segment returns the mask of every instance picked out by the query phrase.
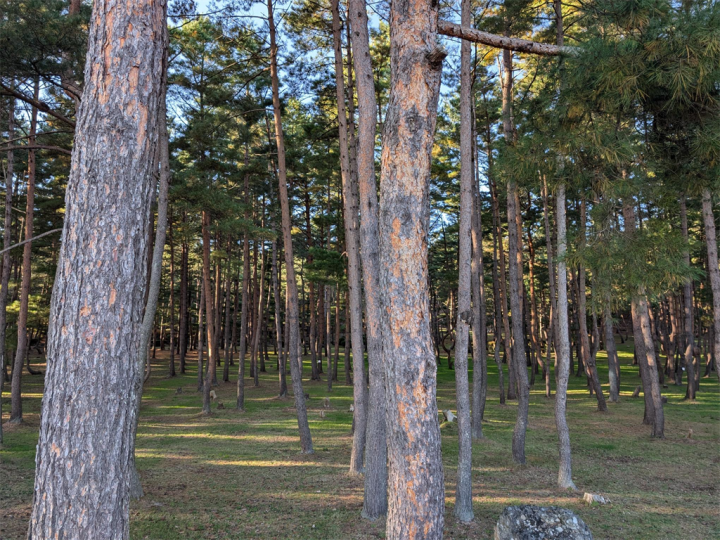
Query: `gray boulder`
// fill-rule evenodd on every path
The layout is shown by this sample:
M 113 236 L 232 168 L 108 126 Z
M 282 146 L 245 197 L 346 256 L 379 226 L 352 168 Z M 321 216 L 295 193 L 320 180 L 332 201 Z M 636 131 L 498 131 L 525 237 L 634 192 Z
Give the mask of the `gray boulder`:
M 505 508 L 498 521 L 495 528 L 495 540 L 593 540 L 592 532 L 583 521 L 571 511 L 563 508 L 555 507 L 543 507 L 527 505 L 521 506 L 512 506 Z

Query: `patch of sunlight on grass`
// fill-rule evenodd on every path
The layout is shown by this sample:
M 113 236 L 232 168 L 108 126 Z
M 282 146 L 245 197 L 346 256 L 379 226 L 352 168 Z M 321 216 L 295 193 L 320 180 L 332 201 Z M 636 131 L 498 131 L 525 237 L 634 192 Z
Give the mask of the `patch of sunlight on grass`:
M 205 460 L 203 462 L 211 465 L 224 466 L 255 467 L 267 467 L 271 468 L 282 467 L 316 467 L 320 469 L 345 469 L 348 467 L 344 464 L 330 464 L 322 462 L 308 461 L 282 461 L 244 460 Z

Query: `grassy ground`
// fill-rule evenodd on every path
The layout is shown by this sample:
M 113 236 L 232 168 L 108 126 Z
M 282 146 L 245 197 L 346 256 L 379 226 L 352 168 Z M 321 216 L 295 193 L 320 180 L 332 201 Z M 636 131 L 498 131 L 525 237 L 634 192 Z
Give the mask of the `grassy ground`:
M 384 538 L 384 522 L 369 523 L 361 519 L 362 480 L 349 475 L 352 387 L 337 383 L 329 393 L 324 382 L 305 382 L 315 454 L 301 456 L 292 401 L 277 400 L 275 364 L 261 376 L 260 388 L 247 387 L 247 412 L 234 411 L 235 381 L 220 385 L 216 393 L 227 409 L 213 411 L 212 417 L 202 417 L 194 364 L 187 375 L 166 379 L 167 362 L 164 356 L 158 358 L 144 395 L 136 451 L 145 497 L 131 505 L 131 536 L 136 539 L 241 539 L 304 538 L 311 539 Z M 562 505 L 580 514 L 598 539 L 720 538 L 720 508 L 718 504 L 718 479 L 720 475 L 720 399 L 717 378 L 703 379 L 696 403 L 684 402 L 684 387 L 671 386 L 662 392 L 667 396 L 665 440 L 651 440 L 648 427 L 642 425 L 643 400 L 630 397 L 639 380 L 629 347 L 621 346 L 622 383 L 620 404 L 610 404 L 608 414 L 597 414 L 595 400 L 587 395 L 584 378 L 571 377 L 568 404 L 568 419 L 571 432 L 575 483 L 581 491 L 577 495 L 556 490 L 557 450 L 552 401 L 545 398 L 540 378 L 532 391 L 526 452 L 528 464 L 522 468 L 512 463 L 510 448 L 516 405 L 498 406 L 497 370 L 491 361 L 484 439 L 473 447 L 475 523 L 459 524 L 452 515 L 457 457 L 456 426 L 443 424 L 443 451 L 446 480 L 446 538 L 491 538 L 493 526 L 504 506 L 514 504 Z M 0 540 L 24 539 L 29 515 L 43 378 L 24 375 L 25 424 L 5 427 L 5 446 L 0 452 Z M 438 402 L 440 409 L 454 408 L 454 378 L 444 358 L 439 373 Z M 612 500 L 610 505 L 588 507 L 581 500 L 583 490 L 601 494 Z M 9 393 L 3 395 L 3 421 L 8 421 Z M 329 395 L 332 408 L 321 418 L 322 400 Z M 607 381 L 607 363 L 599 356 L 601 380 Z M 692 439 L 685 438 L 691 428 Z

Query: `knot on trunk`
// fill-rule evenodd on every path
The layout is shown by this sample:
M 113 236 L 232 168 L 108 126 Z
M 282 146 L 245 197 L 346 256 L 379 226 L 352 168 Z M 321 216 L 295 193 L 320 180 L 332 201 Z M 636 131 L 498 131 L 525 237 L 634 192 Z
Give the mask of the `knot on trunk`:
M 442 63 L 448 53 L 443 48 L 435 46 L 431 51 L 427 53 L 426 57 L 431 69 L 438 71 L 442 69 Z

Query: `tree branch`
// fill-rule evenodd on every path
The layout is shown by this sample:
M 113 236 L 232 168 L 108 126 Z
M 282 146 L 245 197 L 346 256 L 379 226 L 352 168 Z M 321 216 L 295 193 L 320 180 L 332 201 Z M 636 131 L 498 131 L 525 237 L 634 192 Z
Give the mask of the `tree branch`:
M 62 230 L 62 228 L 57 228 L 46 232 L 29 239 L 23 241 L 12 246 L 6 248 L 2 250 L 0 250 L 0 254 L 2 254 L 13 249 L 23 245 L 29 242 L 32 242 L 40 238 Z
M 40 111 L 45 113 L 75 128 L 76 125 L 74 121 L 53 110 L 45 103 L 34 99 L 23 94 L 0 82 L 0 89 L 12 96 L 35 107 Z
M 577 54 L 577 49 L 573 47 L 560 47 L 556 45 L 545 44 L 523 39 L 506 37 L 470 28 L 461 27 L 460 25 L 448 21 L 438 20 L 438 33 L 447 36 L 454 37 L 502 49 L 546 56 L 571 55 Z
M 17 146 L 0 147 L 0 151 L 6 152 L 4 151 L 25 150 L 35 149 L 42 150 L 50 150 L 59 152 L 64 153 L 68 155 L 72 155 L 71 150 L 60 147 L 49 145 L 20 145 Z

